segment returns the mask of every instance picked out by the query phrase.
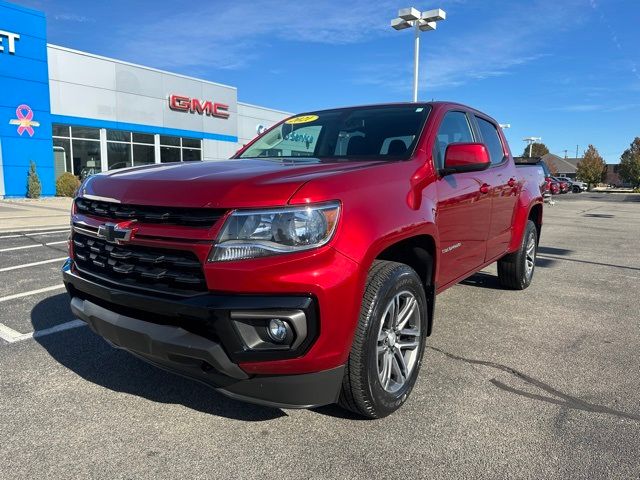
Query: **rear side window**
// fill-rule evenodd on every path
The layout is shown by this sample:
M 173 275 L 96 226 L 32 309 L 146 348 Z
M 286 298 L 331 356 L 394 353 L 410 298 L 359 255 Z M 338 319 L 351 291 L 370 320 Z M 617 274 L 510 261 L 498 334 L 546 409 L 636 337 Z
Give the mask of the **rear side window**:
M 434 157 L 437 169 L 444 169 L 444 159 L 447 146 L 452 143 L 469 143 L 474 141 L 470 126 L 468 121 L 467 116 L 464 112 L 452 111 L 446 114 L 441 123 L 434 146 Z
M 500 164 L 504 159 L 504 149 L 499 135 L 497 129 L 494 124 L 482 118 L 476 117 L 478 125 L 483 141 L 489 152 L 490 159 L 492 164 Z

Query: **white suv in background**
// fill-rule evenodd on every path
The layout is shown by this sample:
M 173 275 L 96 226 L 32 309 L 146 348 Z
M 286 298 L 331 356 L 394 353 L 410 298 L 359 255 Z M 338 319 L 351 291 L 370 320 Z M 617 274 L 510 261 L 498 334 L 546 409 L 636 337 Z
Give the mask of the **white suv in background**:
M 580 193 L 587 190 L 587 184 L 583 182 L 577 181 L 577 180 L 561 176 L 563 177 L 557 177 L 561 180 L 568 182 L 571 186 L 571 191 L 574 193 Z

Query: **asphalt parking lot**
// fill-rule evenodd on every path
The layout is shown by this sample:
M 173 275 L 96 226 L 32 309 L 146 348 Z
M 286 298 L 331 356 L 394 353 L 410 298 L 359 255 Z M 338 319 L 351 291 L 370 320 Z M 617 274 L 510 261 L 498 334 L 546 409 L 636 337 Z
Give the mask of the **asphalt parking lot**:
M 233 401 L 201 385 L 153 368 L 123 352 L 113 349 L 72 317 L 59 273 L 66 249 L 67 229 L 0 234 L 0 478 L 277 478 L 640 478 L 640 307 L 640 195 L 566 194 L 547 210 L 533 285 L 524 292 L 505 291 L 498 287 L 494 265 L 438 296 L 437 317 L 417 386 L 407 404 L 393 416 L 377 421 L 361 421 L 333 406 L 310 411 L 269 409 Z

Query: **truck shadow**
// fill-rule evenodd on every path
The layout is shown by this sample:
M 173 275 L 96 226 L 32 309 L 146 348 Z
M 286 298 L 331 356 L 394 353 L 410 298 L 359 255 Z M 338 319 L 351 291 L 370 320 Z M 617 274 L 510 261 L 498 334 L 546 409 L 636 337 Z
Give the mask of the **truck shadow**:
M 33 337 L 55 360 L 88 381 L 113 391 L 131 394 L 156 402 L 171 404 L 180 404 L 188 408 L 205 413 L 243 421 L 264 421 L 286 416 L 285 412 L 279 409 L 259 406 L 233 400 L 200 383 L 170 373 L 147 364 L 124 351 L 113 348 L 87 327 L 81 327 L 50 335 Z M 36 331 L 69 321 L 74 318 L 69 306 L 69 297 L 65 294 L 60 294 L 45 299 L 35 305 L 31 312 L 31 323 Z
M 499 282 L 497 275 L 483 272 L 478 272 L 459 283 L 464 285 L 490 289 L 503 289 Z M 540 246 L 538 249 L 538 254 L 543 256 L 536 257 L 536 267 L 547 268 L 551 268 L 559 261 L 554 258 L 547 257 L 544 255 L 553 255 L 558 257 L 571 255 L 572 250 L 553 247 Z
M 475 274 L 460 282 L 461 285 L 473 286 L 475 287 L 491 289 L 504 289 L 499 283 L 497 275 L 481 272 Z

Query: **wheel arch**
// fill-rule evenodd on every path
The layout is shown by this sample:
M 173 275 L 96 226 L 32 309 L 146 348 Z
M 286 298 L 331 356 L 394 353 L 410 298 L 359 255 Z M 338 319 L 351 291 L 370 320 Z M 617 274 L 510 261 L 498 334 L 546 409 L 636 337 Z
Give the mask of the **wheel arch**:
M 531 208 L 529 212 L 528 219 L 529 220 L 533 221 L 536 226 L 537 232 L 537 240 L 539 241 L 541 233 L 542 224 L 543 208 L 542 204 L 536 202 Z
M 512 253 L 518 250 L 520 247 L 526 226 L 528 220 L 532 220 L 536 225 L 537 233 L 539 239 L 541 232 L 543 212 L 542 200 L 541 197 L 529 203 L 521 204 L 526 200 L 524 199 L 517 205 L 512 228 L 512 236 L 507 253 Z
M 421 234 L 404 238 L 389 245 L 376 255 L 375 260 L 382 260 L 391 261 L 407 265 L 416 271 L 422 282 L 427 300 L 427 337 L 431 334 L 432 329 L 435 305 L 436 275 L 436 242 L 432 236 L 427 234 Z

